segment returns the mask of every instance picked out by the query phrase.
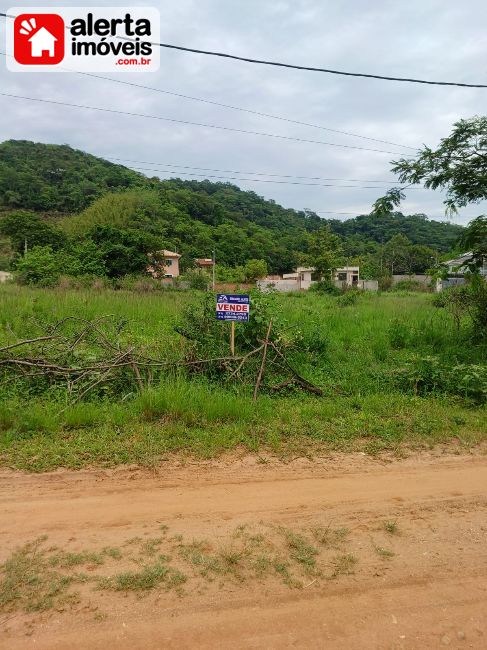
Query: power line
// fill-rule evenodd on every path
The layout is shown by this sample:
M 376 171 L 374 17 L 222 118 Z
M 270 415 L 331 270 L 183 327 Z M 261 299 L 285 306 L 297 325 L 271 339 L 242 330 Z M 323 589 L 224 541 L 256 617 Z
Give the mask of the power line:
M 232 180 L 252 182 L 268 183 L 305 186 L 327 187 L 356 189 L 371 189 L 378 190 L 383 188 L 376 186 L 341 185 L 332 184 L 310 183 L 306 183 L 295 181 L 283 181 L 267 179 L 253 178 L 232 177 L 211 175 L 188 172 L 182 172 L 178 171 L 177 173 L 181 175 L 202 177 L 207 179 L 212 178 L 228 180 Z M 158 169 L 142 167 L 134 167 L 134 170 L 141 171 L 153 171 L 162 174 L 174 174 L 174 170 L 164 169 Z M 413 188 L 417 190 L 421 188 Z
M 392 81 L 413 83 L 430 85 L 449 86 L 473 88 L 487 88 L 487 84 L 472 84 L 456 82 L 433 81 L 414 78 L 395 77 L 365 73 L 360 73 L 350 72 L 333 69 L 299 65 L 240 56 L 219 52 L 192 48 L 174 45 L 173 44 L 152 42 L 152 44 L 158 46 L 169 49 L 230 59 L 250 63 L 307 71 L 318 72 L 344 76 L 368 78 L 388 81 Z M 127 38 L 123 40 L 134 40 Z
M 124 80 L 104 76 L 68 68 L 64 66 L 58 66 L 67 71 L 77 74 L 129 86 L 190 100 L 251 114 L 281 121 L 340 134 L 380 143 L 406 148 L 417 151 L 417 147 L 396 143 L 391 141 L 365 136 L 355 133 L 314 124 L 250 109 L 240 107 L 198 97 L 188 95 Z M 0 51 L 0 55 L 11 58 L 14 58 L 4 52 Z
M 295 137 L 241 129 L 219 125 L 207 124 L 172 118 L 125 111 L 72 103 L 54 100 L 50 100 L 17 95 L 8 93 L 0 93 L 1 96 L 24 100 L 83 109 L 142 118 L 159 120 L 174 123 L 196 126 L 240 133 L 250 135 L 256 135 L 290 141 L 317 144 L 355 150 L 359 150 L 396 155 L 400 155 L 396 152 L 369 148 L 307 139 Z
M 347 215 L 368 214 L 370 214 L 366 211 L 350 212 L 337 211 L 323 210 L 314 210 L 307 208 L 303 210 L 310 212 L 312 212 L 316 214 L 330 214 Z
M 185 99 L 243 112 L 259 116 L 299 125 L 367 140 L 370 141 L 406 148 L 416 151 L 417 147 L 396 143 L 391 141 L 370 137 L 347 131 L 336 129 L 272 114 L 227 104 L 215 101 L 153 87 L 95 74 L 79 71 L 72 71 L 79 74 L 112 82 L 139 88 L 156 92 Z
M 472 84 L 456 82 L 434 81 L 414 78 L 396 77 L 366 73 L 359 73 L 319 67 L 299 65 L 240 56 L 221 52 L 186 47 L 167 43 L 157 42 L 151 42 L 152 45 L 174 50 L 236 60 L 248 63 L 266 65 L 276 67 L 306 71 L 318 72 L 343 76 L 367 78 L 389 81 L 405 82 L 429 85 L 449 86 L 473 88 L 487 88 L 487 84 Z M 15 17 L 1 12 L 0 16 L 10 18 Z M 119 37 L 123 40 L 134 41 L 134 39 Z
M 315 177 L 295 175 L 270 173 L 264 172 L 241 171 L 237 170 L 219 169 L 167 163 L 160 163 L 152 161 L 142 161 L 113 157 L 108 157 L 105 159 L 112 161 L 119 161 L 147 165 L 152 165 L 185 169 L 189 169 L 203 171 L 209 171 L 225 173 L 240 174 L 286 178 L 290 178 L 310 180 L 332 181 L 355 182 L 377 183 L 390 185 L 395 183 L 394 179 L 388 180 L 348 179 L 350 178 L 335 178 Z

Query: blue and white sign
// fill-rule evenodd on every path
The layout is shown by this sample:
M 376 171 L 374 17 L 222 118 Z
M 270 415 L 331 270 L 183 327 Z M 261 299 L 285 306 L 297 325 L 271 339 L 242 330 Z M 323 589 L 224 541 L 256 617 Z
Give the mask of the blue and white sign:
M 232 294 L 217 294 L 216 311 L 216 317 L 218 320 L 229 321 L 248 322 L 250 313 L 250 295 Z

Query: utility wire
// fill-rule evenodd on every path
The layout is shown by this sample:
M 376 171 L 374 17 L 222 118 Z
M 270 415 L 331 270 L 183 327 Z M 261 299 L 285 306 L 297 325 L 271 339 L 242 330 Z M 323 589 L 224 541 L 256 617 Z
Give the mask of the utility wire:
M 254 182 L 268 183 L 305 186 L 330 187 L 337 188 L 360 189 L 372 189 L 376 190 L 384 188 L 374 186 L 344 185 L 338 185 L 333 183 L 329 184 L 313 183 L 293 181 L 283 181 L 267 179 L 253 178 L 232 177 L 215 175 L 199 174 L 191 172 L 182 172 L 178 171 L 177 174 L 180 175 L 202 177 L 206 179 L 212 178 L 228 180 L 232 180 Z M 159 169 L 143 167 L 134 167 L 133 169 L 137 171 L 153 171 L 162 174 L 175 174 L 174 170 L 166 169 Z M 421 188 L 412 188 L 415 189 L 423 189 Z
M 336 178 L 314 177 L 297 175 L 281 174 L 262 172 L 242 171 L 237 170 L 219 169 L 167 163 L 161 163 L 150 161 L 140 161 L 136 160 L 112 157 L 106 157 L 107 160 L 114 161 L 118 161 L 146 165 L 154 165 L 175 168 L 217 172 L 223 173 L 240 174 L 285 178 L 290 178 L 310 180 L 354 182 L 377 183 L 384 184 L 388 186 L 395 183 L 394 179 L 388 180 L 348 179 L 350 178 Z
M 167 43 L 157 42 L 151 42 L 152 45 L 174 50 L 236 60 L 249 63 L 265 65 L 290 69 L 325 73 L 344 76 L 376 79 L 381 80 L 413 83 L 430 85 L 449 86 L 473 88 L 487 88 L 487 84 L 473 84 L 454 82 L 437 81 L 403 77 L 396 77 L 366 73 L 359 73 L 319 67 L 299 65 L 254 58 L 239 56 L 227 53 L 186 47 Z M 14 17 L 0 12 L 0 16 L 11 18 Z M 134 39 L 120 37 L 122 40 L 133 41 Z
M 0 96 L 2 96 L 30 101 L 97 111 L 102 112 L 163 121 L 180 124 L 196 126 L 246 134 L 299 142 L 317 144 L 355 150 L 360 150 L 395 155 L 399 155 L 398 152 L 368 148 L 364 147 L 319 141 L 295 137 L 241 129 L 219 125 L 195 122 L 166 117 L 99 107 L 72 103 L 54 100 L 50 100 L 0 92 Z
M 336 129 L 272 114 L 218 102 L 213 100 L 187 95 L 154 87 L 127 81 L 81 71 L 72 71 L 78 74 L 130 86 L 152 91 L 189 100 L 195 101 L 233 110 L 244 112 L 262 117 L 268 118 L 307 127 L 313 128 L 380 143 L 406 148 L 417 151 L 416 147 L 397 143 L 390 141 L 372 137 L 360 135 L 352 132 Z
M 225 58 L 251 63 L 299 70 L 325 73 L 344 76 L 368 78 L 389 81 L 405 82 L 430 85 L 449 86 L 473 88 L 487 88 L 487 84 L 474 84 L 426 80 L 414 78 L 395 77 L 365 73 L 359 73 L 309 66 L 305 66 L 239 56 L 226 53 L 191 48 L 165 43 L 151 43 L 161 47 L 175 50 Z
M 246 113 L 290 123 L 340 134 L 389 145 L 406 148 L 417 151 L 417 147 L 401 144 L 386 140 L 365 136 L 355 133 L 314 124 L 263 112 L 227 104 L 203 98 L 183 94 L 137 83 L 96 74 L 72 69 L 64 66 L 57 66 L 65 70 L 77 74 L 98 79 L 160 93 L 185 99 L 195 101 Z M 10 58 L 14 58 L 1 50 L 0 55 Z
M 416 151 L 417 147 L 396 143 L 391 141 L 365 136 L 351 132 L 327 127 L 285 117 L 245 108 L 223 103 L 207 99 L 170 91 L 163 89 L 105 76 L 78 70 L 71 69 L 64 66 L 58 66 L 58 67 L 70 72 L 98 79 L 160 93 L 185 99 L 243 112 L 259 116 L 299 125 L 367 140 L 409 149 Z M 10 58 L 15 58 L 0 50 L 0 55 Z M 1 16 L 6 14 L 0 14 Z

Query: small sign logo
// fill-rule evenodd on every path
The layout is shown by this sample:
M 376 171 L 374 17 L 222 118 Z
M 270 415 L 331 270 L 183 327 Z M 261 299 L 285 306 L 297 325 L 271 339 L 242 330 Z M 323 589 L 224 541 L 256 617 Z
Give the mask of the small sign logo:
M 14 57 L 18 64 L 25 65 L 56 65 L 64 59 L 65 41 L 65 24 L 63 18 L 57 14 L 24 14 L 17 15 L 14 22 Z
M 160 51 L 160 13 L 156 8 L 138 6 L 132 7 L 41 7 L 15 7 L 8 10 L 7 16 L 14 19 L 7 22 L 6 36 L 7 68 L 12 71 L 34 72 L 38 71 L 75 72 L 150 71 L 159 69 Z

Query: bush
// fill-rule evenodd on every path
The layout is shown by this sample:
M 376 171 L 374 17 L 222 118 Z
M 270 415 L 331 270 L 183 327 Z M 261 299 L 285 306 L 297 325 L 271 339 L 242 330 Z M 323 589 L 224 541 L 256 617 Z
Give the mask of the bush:
M 311 285 L 310 290 L 311 291 L 337 296 L 341 295 L 342 293 L 341 289 L 336 286 L 331 280 L 327 279 L 325 280 L 321 280 Z
M 207 291 L 209 286 L 210 280 L 209 276 L 204 272 L 194 270 L 190 271 L 187 271 L 180 279 L 188 283 L 190 288 L 196 290 Z
M 59 255 L 54 252 L 50 246 L 36 246 L 29 251 L 22 257 L 18 259 L 15 265 L 15 275 L 19 283 L 44 287 L 52 286 L 56 284 L 60 277 L 61 273 L 61 261 Z
M 475 364 L 459 364 L 454 366 L 435 357 L 428 356 L 414 360 L 404 368 L 396 372 L 395 377 L 397 385 L 401 388 L 408 390 L 412 390 L 415 394 L 424 395 L 431 393 L 456 395 L 472 401 L 479 405 L 487 402 L 487 367 Z
M 427 286 L 423 284 L 416 280 L 410 279 L 406 279 L 398 282 L 392 286 L 391 290 L 394 291 L 424 292 L 428 290 Z
M 388 330 L 388 336 L 390 345 L 392 349 L 403 349 L 407 347 L 410 341 L 411 335 L 410 329 L 407 324 L 402 321 L 398 319 L 393 319 L 390 324 Z
M 391 289 L 393 282 L 392 277 L 389 275 L 383 275 L 385 276 L 380 276 L 378 279 L 378 286 L 380 291 L 387 291 Z
M 358 300 L 359 296 L 359 292 L 356 290 L 348 290 L 336 299 L 336 304 L 341 307 L 352 306 L 356 304 Z

